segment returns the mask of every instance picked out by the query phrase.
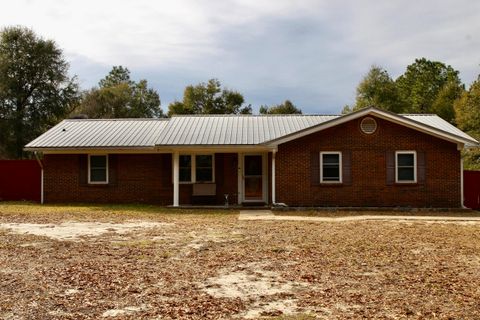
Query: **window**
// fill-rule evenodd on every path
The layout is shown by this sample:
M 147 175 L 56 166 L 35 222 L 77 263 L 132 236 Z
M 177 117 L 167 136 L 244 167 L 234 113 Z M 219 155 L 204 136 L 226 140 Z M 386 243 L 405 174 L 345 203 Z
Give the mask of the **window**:
M 108 155 L 89 155 L 89 169 L 88 182 L 91 184 L 108 184 Z
M 341 166 L 342 161 L 341 152 L 320 152 L 320 182 L 325 183 L 342 183 L 342 164 Z
M 179 158 L 179 181 L 182 182 L 191 182 L 192 180 L 192 159 L 191 155 L 180 155 Z
M 396 183 L 416 183 L 417 179 L 416 161 L 416 151 L 397 151 L 395 159 L 396 159 L 395 163 Z
M 213 180 L 213 156 L 211 155 L 196 155 L 196 172 L 195 170 L 196 178 L 196 182 L 212 182 Z
M 212 154 L 206 155 L 202 155 L 199 154 L 195 155 L 179 155 L 179 181 L 184 183 L 207 182 L 214 182 L 214 173 L 213 169 L 214 165 L 214 158 Z

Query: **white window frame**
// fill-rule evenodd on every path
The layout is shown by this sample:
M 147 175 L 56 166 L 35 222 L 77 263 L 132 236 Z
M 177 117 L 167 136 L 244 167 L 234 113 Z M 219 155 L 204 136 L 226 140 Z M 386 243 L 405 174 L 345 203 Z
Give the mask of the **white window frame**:
M 215 183 L 215 154 L 213 153 L 180 153 L 179 156 L 190 156 L 191 158 L 191 181 L 180 181 L 179 184 L 192 184 L 197 183 L 196 173 L 196 156 L 207 155 L 212 157 L 212 180 L 210 181 L 204 181 L 198 182 L 199 183 Z
M 202 153 L 196 153 L 193 158 L 195 159 L 193 162 L 195 165 L 195 169 L 194 182 L 197 183 L 196 171 L 197 167 L 196 163 L 196 156 L 211 156 L 212 158 L 212 180 L 210 181 L 202 181 L 199 183 L 214 183 L 215 181 L 215 156 L 214 154 Z
M 108 154 L 89 154 L 88 157 L 88 184 L 108 184 L 109 182 L 109 158 Z M 91 181 L 91 157 L 94 156 L 104 156 L 106 159 L 106 180 L 104 181 Z
M 179 154 L 179 160 L 181 156 L 190 156 L 191 160 L 191 166 L 190 170 L 191 172 L 190 181 L 181 181 L 179 176 L 179 184 L 191 184 L 195 178 L 195 174 L 193 168 L 194 170 L 194 163 L 195 159 L 194 155 L 190 154 Z M 180 170 L 179 171 L 180 173 Z M 173 174 L 173 171 L 172 172 Z M 172 177 L 173 179 L 173 176 Z
M 402 184 L 417 183 L 417 155 L 416 151 L 412 150 L 403 150 L 399 151 L 395 151 L 395 182 L 398 183 Z M 398 163 L 398 155 L 402 155 L 400 154 L 408 154 L 413 155 L 413 160 L 414 179 L 412 180 L 400 180 L 399 182 L 398 175 L 398 168 L 399 170 Z
M 343 170 L 342 163 L 342 152 L 338 151 L 323 151 L 321 152 L 320 153 L 320 183 L 325 184 L 338 184 L 342 183 L 343 179 L 343 175 L 342 174 Z M 328 155 L 330 154 L 339 155 L 339 179 L 338 181 L 326 180 L 323 179 L 323 155 Z

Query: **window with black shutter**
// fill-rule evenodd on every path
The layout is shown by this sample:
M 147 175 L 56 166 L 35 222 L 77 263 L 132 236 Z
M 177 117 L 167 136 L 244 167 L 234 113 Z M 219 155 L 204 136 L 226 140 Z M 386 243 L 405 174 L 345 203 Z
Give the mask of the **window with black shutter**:
M 342 183 L 342 152 L 320 152 L 320 183 Z
M 108 155 L 89 155 L 88 168 L 89 166 L 88 175 L 88 184 L 108 184 Z
M 416 155 L 415 151 L 396 151 L 395 162 L 395 173 L 396 183 L 417 183 L 417 172 Z

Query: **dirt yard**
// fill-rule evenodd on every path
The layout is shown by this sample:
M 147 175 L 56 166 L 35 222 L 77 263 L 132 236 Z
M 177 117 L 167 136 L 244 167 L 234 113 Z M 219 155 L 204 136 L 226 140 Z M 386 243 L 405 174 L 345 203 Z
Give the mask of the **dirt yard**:
M 47 206 L 16 204 L 0 204 L 0 319 L 256 319 L 355 319 L 360 318 L 411 319 L 480 319 L 480 222 L 347 221 L 341 222 L 265 221 L 239 221 L 236 211 L 185 211 L 143 206 Z

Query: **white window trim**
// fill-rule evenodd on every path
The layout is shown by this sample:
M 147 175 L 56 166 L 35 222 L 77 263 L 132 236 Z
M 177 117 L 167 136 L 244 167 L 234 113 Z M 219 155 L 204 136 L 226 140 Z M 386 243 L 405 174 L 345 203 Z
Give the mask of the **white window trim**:
M 197 182 L 200 183 L 215 183 L 215 154 L 213 153 L 180 153 L 179 156 L 190 156 L 191 158 L 191 181 L 180 181 L 179 184 L 192 184 L 197 183 L 196 178 L 196 156 L 205 155 L 213 156 L 212 157 L 212 179 L 211 181 L 207 181 Z
M 395 154 L 395 182 L 401 184 L 417 183 L 417 155 L 416 151 L 412 150 L 402 150 L 400 151 L 396 151 Z M 414 172 L 414 179 L 412 180 L 403 180 L 399 181 L 398 176 L 398 155 L 400 155 L 401 154 L 413 154 L 414 160 L 413 166 Z
M 340 184 L 343 182 L 343 178 L 342 171 L 343 173 L 342 160 L 342 152 L 336 151 L 324 151 L 320 152 L 320 183 L 325 184 Z M 329 155 L 327 154 L 332 154 L 339 155 L 339 181 L 324 180 L 323 177 L 323 155 Z
M 179 184 L 189 184 L 193 183 L 194 178 L 195 180 L 194 165 L 195 157 L 191 154 L 179 154 L 179 158 L 182 156 L 190 156 L 191 158 L 191 180 L 189 181 L 181 181 L 179 177 Z M 172 172 L 172 180 L 173 178 L 173 170 Z
M 109 159 L 108 154 L 89 154 L 88 157 L 88 184 L 108 184 L 109 182 Z M 106 180 L 104 181 L 91 181 L 91 156 L 105 156 L 106 158 Z

